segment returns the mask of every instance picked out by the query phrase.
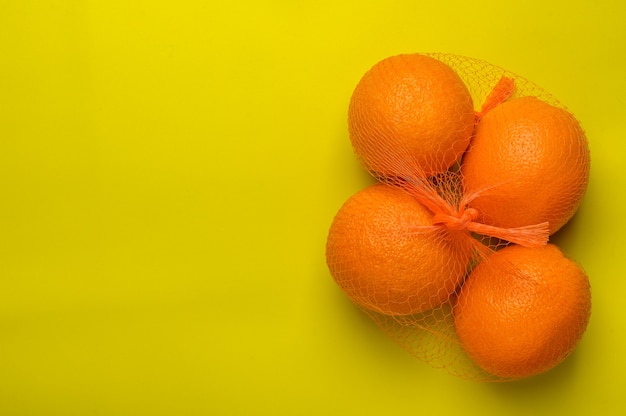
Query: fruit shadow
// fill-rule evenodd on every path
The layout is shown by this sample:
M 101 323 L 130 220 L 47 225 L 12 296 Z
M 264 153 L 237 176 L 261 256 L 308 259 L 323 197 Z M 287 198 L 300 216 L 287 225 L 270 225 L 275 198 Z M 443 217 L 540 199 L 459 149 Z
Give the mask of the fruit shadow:
M 319 324 L 324 326 L 324 330 L 337 342 L 356 342 L 369 350 L 374 354 L 385 357 L 394 354 L 389 354 L 390 350 L 398 349 L 393 342 L 383 333 L 373 320 L 368 317 L 359 306 L 352 302 L 333 280 L 325 261 L 319 261 L 316 265 L 316 282 L 312 288 L 316 302 L 311 305 L 313 308 L 312 313 L 320 319 Z M 336 337 L 348 337 L 353 338 L 342 341 Z
M 488 388 L 493 395 L 503 400 L 518 404 L 525 401 L 525 397 L 540 401 L 545 397 L 546 401 L 552 401 L 555 397 L 559 397 L 559 393 L 567 394 L 572 384 L 576 379 L 577 369 L 579 364 L 578 355 L 575 349 L 561 364 L 544 373 L 534 376 L 519 380 L 489 383 Z
M 337 308 L 342 315 L 344 320 L 349 321 L 351 329 L 359 337 L 363 339 L 363 345 L 375 355 L 379 361 L 384 360 L 387 364 L 405 366 L 407 357 L 406 353 L 394 342 L 395 340 L 382 330 L 379 324 L 370 316 L 368 312 L 348 299 L 343 293 L 339 291 L 334 300 Z
M 395 380 L 403 380 L 407 383 L 411 383 L 432 371 L 438 371 L 442 369 L 420 357 L 416 357 L 410 346 L 414 343 L 422 344 L 428 340 L 430 334 L 417 328 L 408 328 L 408 331 L 404 331 L 400 328 L 395 334 L 388 332 L 390 328 L 383 325 L 379 318 L 374 318 L 371 313 L 349 300 L 339 288 L 331 288 L 332 285 L 325 285 L 325 297 L 332 305 L 332 315 L 339 318 L 341 322 L 328 323 L 336 328 L 347 327 L 351 328 L 348 334 L 343 330 L 337 330 L 337 336 L 351 337 L 343 342 L 359 344 L 360 354 L 369 357 L 371 369 L 387 375 Z
M 550 237 L 549 242 L 558 246 L 566 251 L 569 249 L 573 242 L 580 239 L 583 232 L 583 228 L 586 223 L 586 218 L 584 204 L 583 204 L 576 213 L 563 227 Z
M 363 309 L 363 313 L 369 317 L 376 325 L 380 331 L 393 341 L 400 350 L 404 350 L 425 368 L 437 369 L 446 372 L 450 375 L 471 380 L 492 381 L 496 378 L 484 372 L 466 355 L 459 342 L 454 329 L 453 317 L 451 304 L 446 304 L 420 314 L 401 316 L 391 316 Z
M 336 132 L 333 136 L 333 145 L 330 150 L 328 165 L 328 171 L 335 182 L 335 178 L 341 178 L 341 184 L 347 186 L 356 186 L 358 190 L 376 182 L 375 178 L 365 167 L 363 163 L 355 152 L 351 144 L 346 125 L 341 123 L 336 126 Z M 333 183 L 332 189 L 337 188 L 337 183 Z

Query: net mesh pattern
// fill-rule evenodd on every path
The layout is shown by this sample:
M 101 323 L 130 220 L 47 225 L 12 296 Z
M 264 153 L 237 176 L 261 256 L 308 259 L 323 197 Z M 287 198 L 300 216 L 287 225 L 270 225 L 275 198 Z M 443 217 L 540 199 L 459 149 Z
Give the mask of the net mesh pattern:
M 485 371 L 469 358 L 460 342 L 455 329 L 455 311 L 459 294 L 477 265 L 488 263 L 491 255 L 512 244 L 527 247 L 545 246 L 553 230 L 549 227 L 553 218 L 511 225 L 500 223 L 473 206 L 473 201 L 489 200 L 495 195 L 506 196 L 512 185 L 506 177 L 500 184 L 497 176 L 489 183 L 474 187 L 468 186 L 463 173 L 465 156 L 471 152 L 473 143 L 458 144 L 465 139 L 455 126 L 451 138 L 444 138 L 445 147 L 431 153 L 438 156 L 456 154 L 454 163 L 430 163 L 438 169 L 424 169 L 425 161 L 412 155 L 410 148 L 387 143 L 359 143 L 354 150 L 364 167 L 377 179 L 378 184 L 357 192 L 340 208 L 331 226 L 326 248 L 328 264 L 331 274 L 341 289 L 396 343 L 415 357 L 436 368 L 443 368 L 452 374 L 469 379 L 483 381 L 506 381 L 507 377 L 495 376 Z M 481 122 L 497 107 L 518 98 L 531 97 L 559 109 L 568 116 L 573 117 L 551 94 L 525 78 L 499 67 L 477 59 L 455 55 L 438 53 L 426 55 L 449 66 L 462 81 L 471 97 L 471 112 L 450 110 L 460 119 L 472 118 L 472 141 Z M 579 177 L 588 177 L 589 155 L 584 132 L 580 129 L 571 134 L 573 142 L 580 141 L 580 150 L 563 147 L 561 161 L 572 166 L 582 166 Z M 566 206 L 565 222 L 575 213 L 587 185 L 586 180 L 566 185 L 575 190 L 556 197 L 554 207 Z M 375 126 L 385 138 L 399 133 L 391 128 L 386 130 Z M 455 118 L 450 126 L 460 125 Z M 555 166 L 546 166 L 548 170 L 559 169 Z M 352 129 L 351 136 L 359 133 Z

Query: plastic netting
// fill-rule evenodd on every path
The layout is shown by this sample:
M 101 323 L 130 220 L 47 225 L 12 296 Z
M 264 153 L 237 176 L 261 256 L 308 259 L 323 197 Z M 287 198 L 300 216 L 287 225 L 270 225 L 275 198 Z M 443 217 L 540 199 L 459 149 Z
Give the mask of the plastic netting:
M 523 77 L 481 60 L 449 54 L 426 54 L 452 69 L 466 87 L 472 102 L 471 109 L 448 109 L 455 119 L 443 122 L 444 129 L 454 125 L 450 134 L 441 140 L 447 147 L 434 151 L 433 155 L 450 155 L 448 147 L 455 148 L 456 160 L 436 169 L 424 168 L 425 161 L 411 152 L 411 146 L 396 147 L 394 135 L 407 134 L 392 127 L 382 128 L 369 120 L 371 113 L 358 114 L 385 142 L 368 147 L 354 141 L 355 129 L 350 131 L 357 156 L 379 183 L 356 193 L 340 209 L 332 224 L 327 243 L 327 263 L 334 279 L 344 292 L 395 342 L 414 356 L 434 367 L 443 368 L 457 376 L 479 381 L 505 381 L 507 377 L 495 376 L 485 371 L 469 358 L 459 340 L 455 326 L 455 312 L 458 296 L 476 265 L 488 263 L 492 254 L 512 244 L 528 247 L 543 247 L 555 229 L 551 225 L 554 217 L 537 215 L 526 216 L 529 220 L 512 226 L 482 212 L 482 205 L 473 206 L 473 201 L 498 201 L 496 205 L 505 206 L 509 197 L 511 206 L 505 213 L 520 211 L 523 215 L 534 209 L 532 202 L 527 206 L 516 197 L 520 190 L 515 188 L 518 179 L 505 173 L 485 174 L 489 180 L 478 185 L 469 185 L 463 171 L 466 158 L 476 143 L 476 133 L 484 119 L 501 106 L 523 97 L 532 97 L 560 111 L 566 117 L 573 117 L 552 95 Z M 551 212 L 565 206 L 559 214 L 566 223 L 581 202 L 587 183 L 589 168 L 589 155 L 585 134 L 574 119 L 575 127 L 568 137 L 571 143 L 559 151 L 559 167 L 554 161 L 541 168 L 537 178 L 530 178 L 526 188 L 564 185 L 568 192 L 556 194 L 546 210 Z M 529 171 L 538 170 L 533 164 L 541 155 L 527 159 L 528 152 L 539 152 L 543 145 L 525 146 L 522 142 L 530 140 L 526 131 L 515 133 L 515 127 L 504 125 L 504 131 L 512 131 L 514 145 L 524 149 L 518 165 L 513 164 L 509 170 L 524 172 L 524 166 L 530 165 Z M 472 119 L 472 131 L 460 135 L 459 120 L 465 121 Z M 564 167 L 579 170 L 575 179 L 563 181 Z M 509 120 L 504 116 L 491 122 L 498 127 Z M 570 343 L 575 344 L 583 333 L 575 330 Z M 417 120 L 413 125 L 421 123 L 432 127 L 433 120 Z M 403 91 L 402 98 L 410 101 L 412 93 Z M 584 305 L 579 308 L 583 323 L 586 309 Z M 517 124 L 527 125 L 532 113 Z M 524 277 L 523 267 L 515 268 Z M 540 108 L 538 118 L 547 113 Z M 552 177 L 556 178 L 556 185 L 549 184 Z M 420 82 L 404 78 L 406 83 Z M 554 300 L 555 308 L 562 305 Z

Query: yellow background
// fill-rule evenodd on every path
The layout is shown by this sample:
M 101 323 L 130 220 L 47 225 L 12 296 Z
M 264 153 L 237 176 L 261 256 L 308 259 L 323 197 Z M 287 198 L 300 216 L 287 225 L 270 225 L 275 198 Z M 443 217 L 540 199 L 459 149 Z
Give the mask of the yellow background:
M 190 1 L 68 1 L 0 0 L 0 415 L 335 415 L 473 414 L 542 415 L 624 414 L 626 375 L 624 312 L 626 228 L 624 217 L 625 196 L 626 10 L 621 1 L 450 1 L 272 1 L 264 2 Z M 325 232 L 342 201 L 371 181 L 354 159 L 347 136 L 346 117 L 349 95 L 363 72 L 383 57 L 404 52 L 449 52 L 483 59 L 526 77 L 550 91 L 580 119 L 589 137 L 593 160 L 588 194 L 576 218 L 554 240 L 585 267 L 592 282 L 594 307 L 589 329 L 575 353 L 551 373 L 517 383 L 493 385 L 465 381 L 425 365 L 400 349 L 349 303 L 330 278 L 324 259 Z

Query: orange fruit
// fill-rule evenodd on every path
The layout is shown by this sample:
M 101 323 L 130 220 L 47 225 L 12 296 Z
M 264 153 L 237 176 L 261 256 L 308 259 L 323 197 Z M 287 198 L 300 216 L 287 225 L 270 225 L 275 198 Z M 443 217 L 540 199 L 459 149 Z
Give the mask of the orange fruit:
M 569 112 L 533 97 L 525 97 L 510 100 L 492 109 L 480 120 L 468 151 L 463 158 L 461 170 L 466 194 L 478 192 L 478 196 L 468 204 L 480 212 L 479 220 L 487 224 L 507 228 L 518 227 L 548 222 L 551 235 L 560 229 L 574 214 L 582 201 L 588 183 L 590 164 L 590 154 L 585 134 L 578 122 Z
M 370 171 L 383 176 L 400 176 L 414 173 L 416 166 L 426 177 L 443 172 L 456 162 L 469 145 L 475 122 L 475 114 L 471 96 L 463 81 L 452 68 L 437 59 L 422 54 L 405 54 L 386 58 L 373 66 L 359 81 L 351 97 L 348 114 L 349 135 L 355 152 Z
M 470 256 L 470 249 L 466 239 L 440 226 L 434 226 L 432 220 L 433 214 L 402 189 L 381 184 L 374 184 L 356 193 L 344 203 L 335 216 L 328 234 L 326 249 L 326 259 L 331 274 L 338 285 L 356 304 L 379 313 L 394 315 L 407 315 L 426 311 L 444 303 L 463 279 Z
M 471 359 L 487 372 L 500 377 L 515 379 L 537 375 L 554 367 L 565 359 L 576 346 L 586 329 L 591 312 L 591 297 L 589 281 L 583 270 L 575 263 L 564 256 L 557 246 L 549 244 L 534 248 L 511 245 L 491 255 L 476 266 L 462 287 L 454 311 L 455 328 L 461 344 Z

